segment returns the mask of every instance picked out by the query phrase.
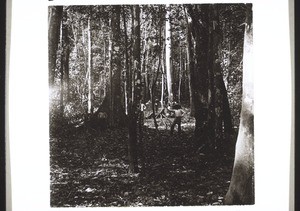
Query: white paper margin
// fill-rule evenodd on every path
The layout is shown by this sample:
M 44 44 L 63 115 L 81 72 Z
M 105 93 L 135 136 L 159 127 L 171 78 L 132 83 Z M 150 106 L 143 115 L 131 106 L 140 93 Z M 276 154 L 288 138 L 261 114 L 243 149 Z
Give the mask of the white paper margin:
M 60 210 L 65 208 L 50 208 L 50 188 L 48 103 L 48 9 L 48 5 L 111 4 L 128 4 L 137 3 L 141 4 L 168 3 L 253 3 L 254 54 L 255 58 L 254 66 L 255 112 L 255 205 L 249 206 L 212 206 L 188 207 L 191 210 L 261 210 L 284 211 L 289 209 L 289 179 L 291 131 L 292 87 L 290 54 L 288 0 L 217 1 L 160 1 L 154 0 L 150 1 L 119 1 L 72 0 L 67 1 L 61 0 L 48 1 L 44 0 L 12 0 L 12 7 L 10 59 L 8 92 L 9 120 L 8 118 L 11 172 L 11 183 L 12 211 L 37 211 Z M 68 210 L 113 209 L 121 209 L 119 208 L 68 208 Z M 155 209 L 173 210 L 186 209 L 187 207 L 164 207 Z M 121 208 L 123 209 L 153 209 L 153 207 L 146 208 Z

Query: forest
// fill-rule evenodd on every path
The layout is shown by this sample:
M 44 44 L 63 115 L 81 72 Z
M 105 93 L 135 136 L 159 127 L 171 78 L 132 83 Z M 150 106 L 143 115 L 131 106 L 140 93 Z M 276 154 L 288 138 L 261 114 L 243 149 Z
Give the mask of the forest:
M 254 204 L 254 136 L 252 48 L 252 4 L 178 4 L 140 5 L 129 5 L 49 6 L 48 11 L 49 100 L 50 160 L 50 202 L 52 207 L 147 206 L 172 206 Z

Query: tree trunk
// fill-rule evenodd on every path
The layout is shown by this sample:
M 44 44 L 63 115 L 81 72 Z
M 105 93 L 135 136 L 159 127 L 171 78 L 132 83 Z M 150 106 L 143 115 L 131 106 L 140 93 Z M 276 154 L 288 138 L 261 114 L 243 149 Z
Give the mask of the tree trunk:
M 108 115 L 109 121 L 109 125 L 112 126 L 113 126 L 114 122 L 113 103 L 113 81 L 112 77 L 113 73 L 113 60 L 112 62 L 113 54 L 113 44 L 114 44 L 112 40 L 112 34 L 114 29 L 112 29 L 112 24 L 114 20 L 113 17 L 111 17 L 110 22 L 110 27 L 109 44 L 109 80 L 109 87 L 108 92 L 109 92 L 108 96 L 109 100 L 109 117 Z
M 246 20 L 245 31 L 244 46 L 243 63 L 243 94 L 242 103 L 241 118 L 236 146 L 235 157 L 232 176 L 230 186 L 225 198 L 225 204 L 254 204 L 254 131 L 253 94 L 253 71 L 252 67 L 253 61 L 252 47 L 253 43 L 252 26 L 252 4 L 247 4 Z
M 129 72 L 129 64 L 128 47 L 128 37 L 127 33 L 126 16 L 125 9 L 126 8 L 122 7 L 123 19 L 124 30 L 125 48 L 125 52 L 124 50 L 125 56 L 125 80 L 124 84 L 125 96 L 125 111 L 127 116 L 129 114 L 128 103 L 129 102 L 131 101 L 130 96 L 130 92 L 128 86 L 131 86 L 131 80 Z
M 209 64 L 208 62 L 210 77 L 210 93 L 211 97 L 210 106 L 210 120 L 209 127 L 211 136 L 210 137 L 211 142 L 214 149 L 219 149 L 222 143 L 223 133 L 223 115 L 222 98 L 220 88 L 223 80 L 219 58 L 219 49 L 221 42 L 221 32 L 219 28 L 219 16 L 218 5 L 213 4 L 209 6 L 209 29 L 210 33 L 209 42 L 210 47 L 209 48 Z
M 106 62 L 106 41 L 104 38 L 103 43 L 103 57 L 104 61 L 103 70 L 104 74 L 101 75 L 101 85 L 100 87 L 102 91 L 103 95 L 102 99 L 103 97 L 103 100 L 106 96 L 106 90 L 107 92 L 106 87 L 107 87 L 106 78 L 107 67 Z
M 133 55 L 134 49 L 133 44 L 135 41 L 135 20 L 134 16 L 135 10 L 134 12 L 134 8 L 132 5 L 131 10 L 132 15 L 131 30 L 132 35 L 131 38 L 131 44 L 130 53 L 131 57 L 130 62 L 130 73 L 131 81 L 132 83 L 130 87 L 131 89 L 131 96 L 132 100 L 134 99 L 135 83 L 135 77 L 134 60 L 134 53 Z
M 158 132 L 158 124 L 156 118 L 156 106 L 155 108 L 156 99 L 155 95 L 156 91 L 156 85 L 158 77 L 161 64 L 161 57 L 159 56 L 158 66 L 156 70 L 155 76 L 153 76 L 151 88 L 151 101 L 152 111 L 153 115 L 152 115 L 154 122 L 155 127 Z M 160 37 L 159 39 L 161 39 Z
M 209 77 L 208 84 L 209 82 L 208 91 L 208 101 L 209 109 L 208 116 L 209 114 L 208 121 L 209 137 L 210 143 L 209 143 L 212 148 L 216 148 L 217 147 L 216 136 L 221 133 L 221 128 L 220 121 L 221 123 L 220 113 L 221 113 L 220 109 L 219 100 L 217 96 L 216 96 L 218 92 L 217 93 L 216 78 L 216 67 L 215 63 L 216 55 L 216 47 L 217 45 L 215 37 L 217 36 L 214 32 L 212 25 L 210 10 L 209 9 L 209 14 L 210 18 L 208 27 L 209 27 L 210 35 L 208 39 L 209 47 L 207 54 L 208 54 L 208 73 Z M 212 5 L 209 6 L 212 7 Z
M 69 100 L 69 67 L 70 47 L 70 40 L 69 36 L 70 32 L 70 28 L 68 24 L 66 23 L 67 21 L 67 11 L 65 10 L 63 11 L 62 28 L 62 59 L 61 57 L 62 76 L 61 80 L 64 80 L 62 84 L 60 85 L 65 86 L 66 86 L 66 90 L 62 92 L 64 96 L 65 95 L 66 102 L 70 101 Z M 64 98 L 63 96 L 61 97 Z
M 206 4 L 202 5 L 195 5 L 189 6 L 189 12 L 192 20 L 191 25 L 191 30 L 196 43 L 195 50 L 195 55 L 194 59 L 196 64 L 192 69 L 190 69 L 193 100 L 195 108 L 195 120 L 196 118 L 194 138 L 197 145 L 201 144 L 205 144 L 209 141 L 208 136 L 208 130 L 209 132 L 208 123 L 208 67 L 207 63 L 208 61 L 207 57 L 208 47 L 208 41 L 209 33 L 207 25 L 208 25 L 208 11 L 209 5 Z
M 170 9 L 170 5 L 167 4 L 166 7 L 167 12 L 166 13 L 166 22 L 165 27 L 166 27 L 165 31 L 166 47 L 166 69 L 167 83 L 168 95 L 168 99 L 169 103 L 171 103 L 173 102 L 173 98 L 172 81 L 171 62 L 171 26 L 170 14 L 169 9 Z
M 160 99 L 161 104 L 161 108 L 164 108 L 164 76 L 165 74 L 163 66 L 164 66 L 162 63 L 162 67 L 161 82 L 161 101 Z
M 216 132 L 217 138 L 216 136 L 218 142 L 222 139 L 226 141 L 225 143 L 218 143 L 221 147 L 221 144 L 224 149 L 230 148 L 230 144 L 229 140 L 232 134 L 232 126 L 231 113 L 229 105 L 228 97 L 221 68 L 219 56 L 220 52 L 219 51 L 221 43 L 221 40 L 223 37 L 220 25 L 221 23 L 219 19 L 219 10 L 218 5 L 213 5 L 212 7 L 213 23 L 212 21 L 214 45 L 213 48 L 215 53 L 214 56 L 214 62 L 213 67 L 215 74 L 215 81 L 217 93 L 216 98 L 216 113 L 219 118 L 216 122 L 216 127 L 219 131 Z M 221 111 L 221 114 L 218 114 L 218 110 Z M 223 124 L 224 126 L 224 132 L 223 129 Z
M 52 87 L 54 83 L 54 78 L 55 74 L 56 64 L 57 53 L 60 35 L 60 30 L 61 22 L 62 18 L 63 8 L 62 6 L 50 6 L 49 9 L 49 18 L 48 39 L 48 53 L 49 59 L 48 64 L 49 62 L 49 83 L 50 87 Z
M 111 70 L 110 75 L 112 80 L 111 87 L 111 114 L 110 112 L 111 120 L 111 125 L 112 127 L 124 125 L 125 121 L 125 111 L 123 108 L 122 103 L 121 80 L 122 65 L 121 60 L 122 55 L 121 46 L 121 32 L 120 25 L 121 5 L 113 5 L 112 16 L 111 26 L 112 30 L 112 41 L 111 64 Z
M 88 79 L 88 114 L 92 114 L 93 112 L 93 83 L 92 66 L 92 55 L 91 32 L 91 18 L 89 14 L 88 21 L 87 35 L 88 53 L 87 65 Z
M 64 57 L 65 56 L 61 55 L 61 59 L 60 74 L 60 113 L 63 118 L 64 115 L 64 71 L 63 67 L 64 61 Z M 64 45 L 64 42 L 61 36 L 61 49 Z M 63 52 L 62 53 L 63 55 Z
M 152 77 L 151 94 L 151 101 L 153 116 L 153 118 L 156 130 L 158 131 L 158 125 L 156 119 L 156 111 L 157 113 L 155 106 L 156 101 L 155 96 L 156 90 L 156 86 L 159 74 L 161 66 L 162 54 L 162 35 L 161 18 L 159 21 L 159 34 L 157 38 L 157 44 L 159 47 L 158 65 L 156 69 L 156 71 L 155 76 Z M 161 13 L 161 10 L 160 11 Z
M 145 89 L 144 98 L 145 98 L 144 102 L 146 102 L 150 99 L 149 88 L 149 79 L 148 70 L 149 54 L 149 44 L 146 49 L 146 53 L 145 66 L 145 71 L 144 69 L 145 77 L 144 75 L 145 83 Z
M 161 101 L 160 99 L 161 104 L 161 108 L 163 109 L 165 104 L 165 82 L 166 74 L 164 60 L 164 55 L 161 53 Z M 161 52 L 164 52 L 165 50 L 164 51 L 165 46 L 163 41 L 161 44 L 162 46 Z
M 221 85 L 220 89 L 222 98 L 223 111 L 224 127 L 224 131 L 227 138 L 230 138 L 233 132 L 233 128 L 231 112 L 228 97 L 227 92 L 223 78 L 222 77 Z
M 183 74 L 182 67 L 182 57 L 181 46 L 179 47 L 180 55 L 179 62 L 180 62 L 178 74 L 179 79 L 178 86 L 178 101 L 180 104 L 181 100 L 181 91 L 182 75 L 183 75 L 182 72 Z
M 193 94 L 191 82 L 191 72 L 193 72 L 194 66 L 194 51 L 192 42 L 191 25 L 191 20 L 187 15 L 186 9 L 185 11 L 184 9 L 187 27 L 186 32 L 187 36 L 186 40 L 187 44 L 186 51 L 186 57 L 188 73 L 188 79 L 189 95 L 190 111 L 191 109 L 190 116 L 194 118 L 195 110 L 193 99 Z
M 63 65 L 64 75 L 64 81 L 66 85 L 66 102 L 69 102 L 70 98 L 69 93 L 70 95 L 70 85 L 69 80 L 70 82 L 69 75 L 69 67 L 70 49 L 71 49 L 70 42 L 70 35 L 71 29 L 69 24 L 67 24 L 68 15 L 66 10 L 64 10 L 63 13 L 62 35 L 63 43 L 63 61 L 64 61 L 62 65 Z
M 147 65 L 148 59 L 148 51 L 149 53 L 148 46 L 149 46 L 147 41 L 148 37 L 147 29 L 148 28 L 144 27 L 144 35 L 143 40 L 144 38 L 143 45 L 143 51 L 142 55 L 143 55 L 141 63 L 142 63 L 141 65 L 142 69 L 142 73 L 143 77 L 142 76 L 143 84 L 143 97 L 142 101 L 145 102 L 148 100 L 148 95 L 149 89 L 148 91 L 148 86 L 147 79 L 148 81 L 147 73 L 147 69 L 148 63 Z
M 140 10 L 139 5 L 135 5 L 132 9 L 132 15 L 134 20 L 133 23 L 133 35 L 134 39 L 133 48 L 133 58 L 134 78 L 136 82 L 135 85 L 136 86 L 133 92 L 133 96 L 132 101 L 129 105 L 129 119 L 128 132 L 129 134 L 128 145 L 129 171 L 133 173 L 137 173 L 139 171 L 138 166 L 138 153 L 137 134 L 139 111 L 141 96 L 142 89 L 141 82 L 141 71 L 140 44 L 141 40 L 140 35 Z
M 60 106 L 62 116 L 64 113 L 65 93 L 65 82 L 67 82 L 70 80 L 66 77 L 69 75 L 69 56 L 70 52 L 69 48 L 69 31 L 67 23 L 66 24 L 67 18 L 67 12 L 64 8 L 63 13 L 63 15 L 61 27 L 61 44 L 62 52 L 61 50 L 60 78 Z

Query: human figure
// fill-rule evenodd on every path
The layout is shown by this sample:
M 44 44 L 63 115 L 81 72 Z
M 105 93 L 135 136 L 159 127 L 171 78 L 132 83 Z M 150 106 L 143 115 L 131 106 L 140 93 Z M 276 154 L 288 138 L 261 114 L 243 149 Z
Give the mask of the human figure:
M 171 135 L 173 134 L 174 128 L 177 123 L 178 127 L 178 134 L 181 134 L 181 119 L 184 113 L 184 111 L 182 110 L 180 105 L 179 104 L 175 104 L 173 107 L 173 109 L 169 106 L 168 105 L 168 110 L 174 113 L 175 117 L 175 118 L 171 126 Z
M 157 99 L 155 99 L 155 112 L 158 112 L 159 102 L 159 100 Z
M 145 104 L 141 102 L 140 106 L 140 110 L 141 118 L 140 116 L 142 124 L 144 124 L 144 112 L 146 108 L 146 105 Z

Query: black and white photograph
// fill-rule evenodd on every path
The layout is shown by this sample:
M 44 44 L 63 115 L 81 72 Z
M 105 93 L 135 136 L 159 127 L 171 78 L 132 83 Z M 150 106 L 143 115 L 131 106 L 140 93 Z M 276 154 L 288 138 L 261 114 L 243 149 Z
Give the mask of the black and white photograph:
M 252 4 L 239 4 L 146 4 L 122 5 L 49 6 L 48 14 L 49 88 L 50 97 L 49 102 L 50 160 L 51 192 L 50 199 L 51 207 L 162 206 L 247 205 L 255 204 L 254 184 L 254 99 L 252 59 L 253 37 Z
M 170 1 L 86 0 L 7 0 L 7 5 L 5 99 L 6 206 L 6 211 L 40 211 L 121 209 L 194 210 L 254 211 L 258 210 L 293 211 L 294 183 L 293 142 L 293 89 L 292 44 L 293 36 L 289 33 L 292 26 L 290 0 L 174 0 Z

